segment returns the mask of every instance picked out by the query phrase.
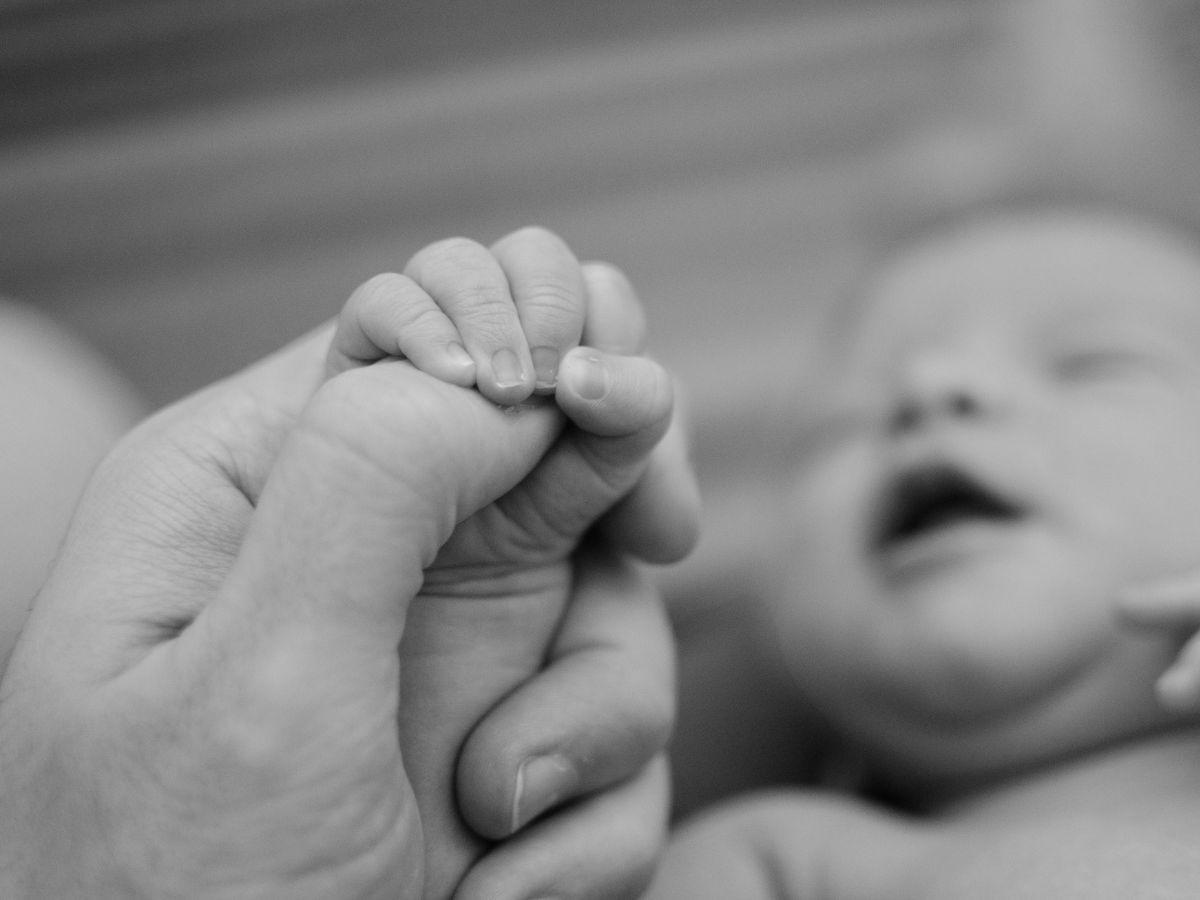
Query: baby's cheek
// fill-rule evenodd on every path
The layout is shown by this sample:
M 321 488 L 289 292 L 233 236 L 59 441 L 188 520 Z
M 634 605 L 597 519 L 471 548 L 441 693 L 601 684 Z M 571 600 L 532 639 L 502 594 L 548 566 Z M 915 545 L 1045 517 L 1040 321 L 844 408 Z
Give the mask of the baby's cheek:
M 1124 486 L 1123 520 L 1112 523 L 1117 533 L 1114 540 L 1126 543 L 1130 547 L 1130 564 L 1147 571 L 1132 574 L 1173 574 L 1200 567 L 1200 454 L 1187 462 L 1163 459 L 1161 468 L 1139 482 L 1130 479 Z
M 799 515 L 794 515 L 779 565 L 782 576 L 779 586 L 769 597 L 771 617 L 780 639 L 785 641 L 789 652 L 811 658 L 842 657 L 847 649 L 846 644 L 860 634 L 864 618 L 872 615 L 877 599 L 878 587 L 862 551 L 861 529 L 852 507 L 841 493 L 835 491 L 821 496 L 808 496 Z
M 871 527 L 870 514 L 871 502 L 868 486 L 873 482 L 867 472 L 852 459 L 842 459 L 810 470 L 796 482 L 789 498 L 786 526 L 790 546 L 786 550 L 790 562 L 802 564 L 805 571 L 831 588 L 867 565 L 866 546 Z

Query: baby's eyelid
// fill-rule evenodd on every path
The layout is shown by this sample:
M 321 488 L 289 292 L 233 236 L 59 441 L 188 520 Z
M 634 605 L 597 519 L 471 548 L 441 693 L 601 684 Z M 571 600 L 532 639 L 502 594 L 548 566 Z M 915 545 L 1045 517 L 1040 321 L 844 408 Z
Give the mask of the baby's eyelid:
M 1053 358 L 1051 367 L 1055 374 L 1065 378 L 1081 377 L 1112 372 L 1135 365 L 1141 359 L 1141 355 L 1131 348 L 1121 347 L 1090 347 L 1062 351 Z
M 1180 360 L 1170 347 L 1148 342 L 1143 345 L 1134 344 L 1099 346 L 1065 353 L 1052 363 L 1052 376 L 1067 384 L 1098 382 L 1111 382 L 1119 380 L 1142 381 L 1146 376 L 1173 379 L 1180 368 Z

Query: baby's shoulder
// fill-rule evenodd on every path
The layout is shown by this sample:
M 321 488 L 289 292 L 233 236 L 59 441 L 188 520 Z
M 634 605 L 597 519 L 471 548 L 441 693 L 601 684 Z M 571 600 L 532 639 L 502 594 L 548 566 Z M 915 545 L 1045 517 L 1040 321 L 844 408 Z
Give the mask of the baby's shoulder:
M 1018 782 L 954 814 L 940 817 L 930 823 L 937 833 L 937 854 L 941 862 L 926 894 L 932 897 L 986 896 L 1003 887 L 1007 896 L 1050 896 L 1068 898 L 1120 898 L 1144 895 L 1147 885 L 1153 885 L 1157 896 L 1193 896 L 1200 877 L 1200 751 L 1193 733 L 1161 737 L 1075 761 L 1037 777 Z
M 930 834 L 919 822 L 847 796 L 807 790 L 781 790 L 756 794 L 719 806 L 687 823 L 676 835 L 667 852 L 650 897 L 654 900 L 703 900 L 732 897 L 748 900 L 779 900 L 783 898 L 862 898 L 910 896 L 905 887 L 927 854 Z
M 1114 810 L 1111 815 L 1097 815 L 1094 811 L 1080 810 L 1002 822 L 956 822 L 953 827 L 942 827 L 929 860 L 928 879 L 920 894 L 933 899 L 977 896 L 1037 896 L 1099 900 L 1143 896 L 1148 884 L 1153 886 L 1157 896 L 1191 896 L 1200 882 L 1200 794 L 1189 822 L 1167 809 L 1161 819 Z

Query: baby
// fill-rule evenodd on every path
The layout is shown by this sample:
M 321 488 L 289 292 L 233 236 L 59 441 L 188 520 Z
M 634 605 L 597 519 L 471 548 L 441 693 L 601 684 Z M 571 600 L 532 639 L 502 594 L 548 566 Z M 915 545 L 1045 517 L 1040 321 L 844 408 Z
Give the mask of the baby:
M 403 273 L 378 276 L 354 293 L 340 315 L 328 357 L 327 374 L 333 379 L 367 364 L 412 365 L 434 378 L 412 380 L 410 402 L 429 405 L 430 454 L 468 453 L 483 463 L 514 441 L 463 448 L 447 443 L 462 417 L 495 416 L 495 403 L 510 409 L 505 426 L 524 427 L 523 456 L 507 462 L 508 482 L 491 484 L 488 496 L 460 498 L 459 508 L 437 511 L 454 530 L 425 570 L 423 587 L 409 610 L 401 651 L 404 700 L 400 715 L 401 747 L 420 810 L 426 843 L 426 898 L 448 897 L 483 845 L 465 824 L 454 800 L 457 759 L 472 728 L 496 702 L 542 667 L 572 585 L 571 558 L 585 534 L 616 502 L 638 503 L 638 479 L 687 475 L 669 463 L 647 472 L 653 450 L 667 432 L 672 412 L 672 384 L 664 369 L 643 356 L 644 316 L 629 284 L 610 267 L 580 264 L 559 237 L 541 229 L 522 229 L 489 248 L 458 238 L 429 245 L 411 260 Z M 694 538 L 694 507 L 674 511 L 657 506 L 638 518 L 671 539 L 658 546 L 659 561 L 683 554 Z M 530 813 L 517 805 L 508 821 L 481 825 L 498 837 L 526 824 Z M 630 534 L 615 531 L 607 536 L 618 547 Z M 546 779 L 547 772 L 530 770 L 526 777 Z M 672 522 L 646 522 L 654 516 L 671 518 Z M 424 461 L 418 471 L 437 471 Z
M 861 777 L 858 790 L 782 790 L 716 808 L 680 830 L 650 894 L 655 898 L 886 898 L 1195 896 L 1200 876 L 1200 650 L 1179 650 L 1200 622 L 1200 586 L 1183 576 L 1200 566 L 1200 245 L 1187 234 L 1123 215 L 1044 209 L 989 214 L 934 234 L 894 258 L 871 280 L 842 324 L 831 353 L 830 394 L 815 447 L 790 488 L 788 590 L 770 599 L 768 619 L 797 691 L 829 721 Z

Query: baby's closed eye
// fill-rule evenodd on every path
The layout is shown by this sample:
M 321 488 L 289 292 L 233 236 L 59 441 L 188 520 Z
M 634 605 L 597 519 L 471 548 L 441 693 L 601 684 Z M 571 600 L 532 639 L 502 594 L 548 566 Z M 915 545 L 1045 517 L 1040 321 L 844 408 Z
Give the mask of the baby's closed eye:
M 1048 349 L 1048 367 L 1051 375 L 1057 380 L 1067 384 L 1081 384 L 1100 383 L 1131 378 L 1168 375 L 1176 366 L 1180 358 L 1179 351 L 1163 336 L 1140 333 L 1131 327 L 1119 334 L 1087 336 L 1065 341 Z
M 1051 363 L 1052 374 L 1061 381 L 1085 381 L 1122 375 L 1149 364 L 1149 357 L 1131 348 L 1114 346 L 1108 347 L 1101 346 L 1073 349 L 1061 352 L 1054 357 Z

